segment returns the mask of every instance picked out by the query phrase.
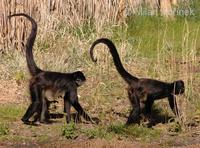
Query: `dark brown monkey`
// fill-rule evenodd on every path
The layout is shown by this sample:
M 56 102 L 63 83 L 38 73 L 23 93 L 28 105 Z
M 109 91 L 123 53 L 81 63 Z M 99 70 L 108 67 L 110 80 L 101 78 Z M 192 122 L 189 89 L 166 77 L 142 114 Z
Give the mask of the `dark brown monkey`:
M 91 119 L 83 109 L 79 103 L 78 101 L 77 92 L 77 88 L 83 84 L 86 80 L 85 76 L 84 75 L 81 71 L 77 71 L 72 73 L 62 73 L 58 72 L 44 71 L 37 67 L 37 66 L 33 58 L 33 55 L 32 50 L 37 33 L 37 25 L 34 19 L 29 16 L 29 15 L 22 13 L 17 13 L 19 14 L 14 14 L 9 16 L 9 19 L 10 18 L 14 16 L 23 16 L 27 18 L 31 23 L 32 25 L 32 29 L 27 41 L 25 48 L 26 54 L 26 58 L 29 71 L 32 77 L 31 77 L 29 86 L 31 99 L 31 103 L 26 112 L 22 118 L 22 121 L 26 124 L 30 124 L 34 123 L 28 120 L 36 113 L 36 115 L 37 113 L 39 118 L 41 114 L 41 122 L 45 122 L 45 115 L 48 111 L 48 103 L 46 102 L 48 97 L 48 95 L 46 99 L 46 92 L 52 92 L 52 97 L 54 97 L 54 95 L 60 94 L 64 94 L 64 110 L 67 114 L 66 119 L 67 123 L 69 123 L 71 119 L 70 113 L 71 105 L 78 111 L 79 115 L 82 115 L 85 119 L 85 120 L 93 122 Z
M 153 104 L 155 100 L 161 99 L 167 97 L 170 107 L 174 113 L 174 114 L 178 116 L 179 114 L 177 107 L 177 105 L 175 95 L 181 94 L 184 93 L 185 87 L 184 88 L 184 83 L 182 80 L 174 81 L 173 83 L 169 83 L 156 80 L 152 79 L 142 78 L 138 78 L 132 75 L 126 71 L 122 64 L 120 59 L 116 48 L 112 41 L 106 38 L 100 38 L 95 41 L 92 45 L 90 49 L 90 55 L 92 59 L 93 63 L 97 61 L 94 57 L 93 51 L 95 46 L 100 43 L 103 43 L 107 45 L 113 58 L 114 63 L 117 70 L 121 76 L 126 82 L 128 85 L 128 96 L 133 108 L 130 113 L 130 114 L 126 123 L 127 125 L 138 122 L 143 106 L 146 113 L 147 117 L 151 117 L 151 109 Z

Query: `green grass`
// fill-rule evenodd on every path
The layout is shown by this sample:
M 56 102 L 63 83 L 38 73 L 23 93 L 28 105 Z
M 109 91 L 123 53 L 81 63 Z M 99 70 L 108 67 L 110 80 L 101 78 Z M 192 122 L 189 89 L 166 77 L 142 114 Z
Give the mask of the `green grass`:
M 173 20 L 167 20 L 161 17 L 149 16 L 132 16 L 127 19 L 127 25 L 118 26 L 113 28 L 113 34 L 112 39 L 116 41 L 116 43 L 120 43 L 126 41 L 130 44 L 133 49 L 132 52 L 136 52 L 136 48 L 139 52 L 139 54 L 143 57 L 154 57 L 158 54 L 158 50 L 163 50 L 166 52 L 172 50 L 180 54 L 183 49 L 183 41 L 184 43 L 183 37 L 188 33 L 190 37 L 188 41 L 189 44 L 188 47 L 191 47 L 193 42 L 196 38 L 196 36 L 198 36 L 197 41 L 197 49 L 199 49 L 200 47 L 200 32 L 198 32 L 200 26 L 199 23 L 200 21 L 194 20 L 187 18 L 180 18 L 178 17 Z
M 161 131 L 156 129 L 147 128 L 140 126 L 136 125 L 132 126 L 128 126 L 128 127 L 123 124 L 113 124 L 108 127 L 108 131 L 124 137 L 129 138 L 138 139 L 144 141 L 150 141 L 154 139 L 155 140 L 159 138 L 161 134 Z
M 81 134 L 82 134 L 91 139 L 97 138 L 106 139 L 110 139 L 112 138 L 111 134 L 106 131 L 105 128 L 104 128 L 100 126 L 99 127 L 85 128 L 77 127 L 75 123 L 71 122 L 71 123 L 66 125 L 66 123 L 62 128 L 62 136 L 63 136 L 68 139 L 75 139 Z
M 0 137 L 3 136 L 10 134 L 9 133 L 9 129 L 8 125 L 4 123 L 0 123 Z
M 13 105 L 1 105 L 0 108 L 0 119 L 1 123 L 10 122 L 18 120 L 23 114 L 24 112 L 24 108 L 19 106 L 16 107 L 14 103 Z
M 74 123 L 72 121 L 71 123 L 63 126 L 62 129 L 62 136 L 63 136 L 68 139 L 75 139 L 78 135 L 76 127 Z
M 85 134 L 85 135 L 91 139 L 94 139 L 99 138 L 109 140 L 113 138 L 114 136 L 114 134 L 107 131 L 106 127 L 104 126 L 97 126 L 99 127 L 95 127 L 86 129 L 82 128 L 81 131 L 81 133 Z
M 83 135 L 89 138 L 90 139 L 97 139 L 97 138 L 109 140 L 113 139 L 114 137 L 118 138 L 117 137 L 132 139 L 136 139 L 148 142 L 149 141 L 158 139 L 161 134 L 161 130 L 145 128 L 145 127 L 134 125 L 136 126 L 128 126 L 128 127 L 121 123 L 117 123 L 109 125 L 108 126 L 102 125 L 91 127 L 84 127 L 77 125 L 73 124 L 75 123 L 71 123 L 62 127 L 62 136 L 63 136 L 68 139 L 76 139 L 79 135 Z
M 168 51 L 172 50 L 176 52 L 176 54 L 180 54 L 183 48 L 190 48 L 194 44 L 193 40 L 197 40 L 197 44 L 196 49 L 200 48 L 200 40 L 199 35 L 200 37 L 199 27 L 200 19 L 198 19 L 200 16 L 200 2 L 196 0 L 191 4 L 190 9 L 194 11 L 194 15 L 188 16 L 180 15 L 176 15 L 174 19 L 166 19 L 160 16 L 149 16 L 133 15 L 128 17 L 126 21 L 127 25 L 121 25 L 113 28 L 113 34 L 112 38 L 115 42 L 120 43 L 126 41 L 130 44 L 133 49 L 132 52 L 136 52 L 136 48 L 142 57 L 147 57 L 149 58 L 156 57 L 158 53 L 158 50 L 164 50 L 166 54 Z M 189 36 L 188 43 L 188 47 L 183 47 L 184 39 L 183 39 L 187 34 L 187 32 Z M 183 6 L 179 6 L 178 11 L 184 10 L 190 8 Z M 199 55 L 199 50 L 198 51 Z

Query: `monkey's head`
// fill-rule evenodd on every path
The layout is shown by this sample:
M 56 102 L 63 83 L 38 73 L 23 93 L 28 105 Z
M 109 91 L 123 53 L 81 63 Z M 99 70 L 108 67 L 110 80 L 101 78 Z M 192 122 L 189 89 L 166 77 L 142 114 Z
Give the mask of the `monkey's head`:
M 175 95 L 179 94 L 183 94 L 185 90 L 184 82 L 181 80 L 177 80 L 179 81 L 174 81 L 173 86 L 174 84 L 174 93 Z
M 86 80 L 85 76 L 84 76 L 83 72 L 79 71 L 77 71 L 73 73 L 73 77 L 75 82 L 77 86 L 79 86 L 83 85 L 83 84 Z

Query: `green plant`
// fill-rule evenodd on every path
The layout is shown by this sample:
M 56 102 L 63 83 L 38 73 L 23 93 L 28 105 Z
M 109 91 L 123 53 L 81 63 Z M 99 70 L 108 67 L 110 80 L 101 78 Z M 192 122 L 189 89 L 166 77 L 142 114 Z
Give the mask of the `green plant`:
M 88 137 L 93 139 L 94 138 L 109 139 L 107 140 L 112 139 L 113 135 L 113 134 L 108 132 L 106 129 L 106 127 L 100 126 L 98 127 L 97 127 L 86 129 L 81 129 L 81 133 L 86 134 Z
M 0 136 L 8 135 L 9 131 L 9 130 L 8 126 L 4 123 L 0 123 Z
M 76 123 L 72 122 L 66 125 L 66 123 L 62 128 L 62 136 L 63 136 L 68 139 L 74 139 L 78 136 L 75 124 Z
M 149 140 L 158 138 L 160 136 L 160 132 L 159 130 L 151 129 L 140 126 L 135 125 L 131 126 L 128 126 L 128 127 L 122 124 L 113 124 L 108 127 L 108 131 L 124 137 L 139 138 L 142 140 L 149 141 Z
M 181 124 L 180 124 L 177 122 L 172 122 L 171 124 L 170 122 L 170 127 L 168 129 L 169 132 L 175 134 L 177 134 L 181 132 L 182 130 Z
M 14 77 L 17 83 L 19 84 L 25 80 L 26 78 L 25 73 L 21 71 L 18 71 L 16 72 Z
M 13 105 L 2 105 L 0 108 L 0 120 L 3 121 L 7 121 L 5 122 L 10 121 L 8 122 L 14 121 L 21 117 L 24 111 L 23 107 L 17 107 Z

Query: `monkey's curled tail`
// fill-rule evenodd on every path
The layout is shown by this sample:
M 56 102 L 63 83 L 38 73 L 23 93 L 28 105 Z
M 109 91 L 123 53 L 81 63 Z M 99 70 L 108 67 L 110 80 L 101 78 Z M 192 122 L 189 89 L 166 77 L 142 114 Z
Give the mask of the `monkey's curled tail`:
M 8 18 L 10 18 L 14 16 L 23 16 L 25 17 L 31 22 L 32 28 L 31 32 L 27 40 L 26 47 L 26 58 L 29 71 L 32 76 L 34 76 L 41 72 L 42 70 L 39 68 L 37 66 L 33 58 L 33 54 L 32 51 L 34 43 L 37 33 L 37 24 L 33 18 L 26 14 L 22 13 L 16 13 L 18 14 L 13 14 L 8 16 Z
M 123 79 L 129 84 L 131 84 L 133 81 L 136 82 L 138 81 L 138 78 L 135 77 L 128 73 L 123 66 L 120 59 L 119 55 L 115 46 L 113 42 L 110 40 L 106 38 L 99 38 L 101 39 L 97 39 L 92 45 L 90 49 L 90 55 L 93 62 L 95 62 L 98 60 L 94 58 L 94 52 L 93 54 L 94 48 L 95 46 L 100 43 L 103 43 L 108 46 L 108 47 L 113 58 L 114 63 L 117 70 Z

